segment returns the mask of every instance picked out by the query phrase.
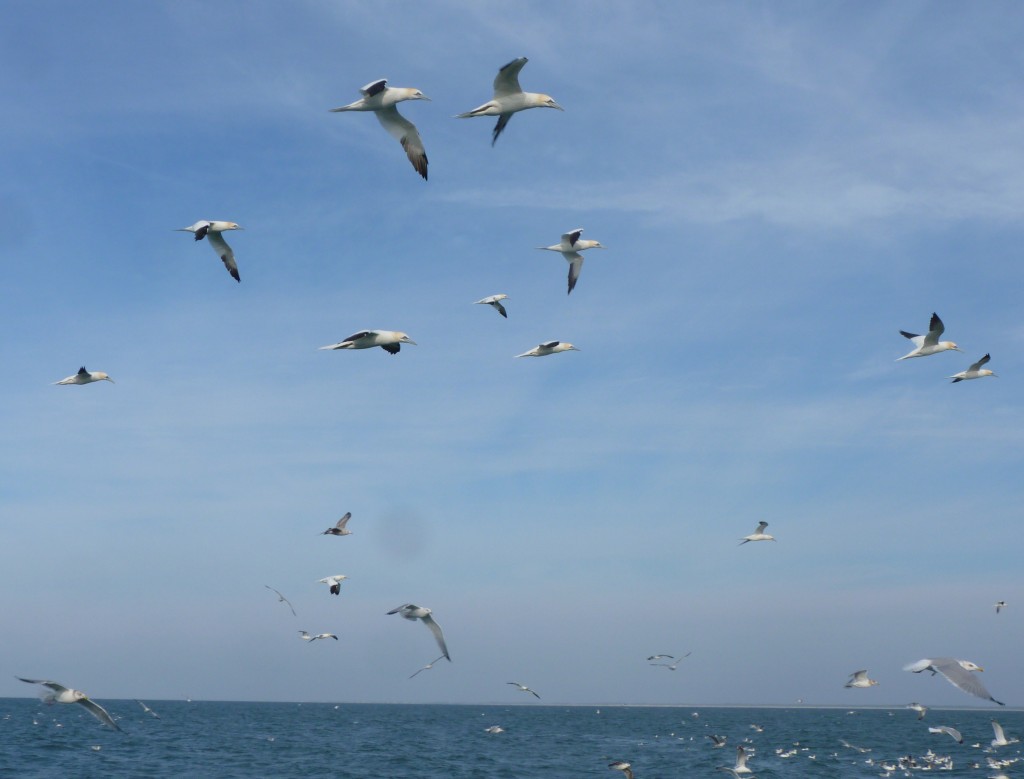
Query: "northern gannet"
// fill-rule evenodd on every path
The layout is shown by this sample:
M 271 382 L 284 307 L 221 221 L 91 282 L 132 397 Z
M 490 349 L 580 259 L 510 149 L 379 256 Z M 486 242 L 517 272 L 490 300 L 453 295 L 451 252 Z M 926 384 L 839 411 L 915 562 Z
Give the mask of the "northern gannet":
M 930 355 L 949 350 L 961 351 L 954 342 L 938 340 L 944 331 L 944 325 L 937 314 L 933 312 L 930 322 L 928 331 L 926 335 L 918 335 L 900 330 L 900 334 L 913 342 L 916 348 L 909 353 L 897 359 L 897 361 Z
M 583 240 L 579 239 L 584 228 L 577 228 L 562 235 L 560 243 L 544 247 L 536 247 L 540 250 L 545 250 L 559 252 L 569 264 L 568 281 L 568 294 L 572 292 L 580 274 L 584 259 L 580 252 L 594 248 L 606 249 L 598 240 Z
M 542 107 L 565 110 L 546 94 L 524 92 L 520 86 L 518 78 L 520 72 L 528 60 L 525 56 L 510 62 L 500 69 L 494 81 L 494 96 L 490 101 L 470 111 L 460 114 L 455 118 L 469 118 L 481 116 L 499 116 L 498 121 L 493 131 L 492 142 L 493 147 L 513 113 L 528 109 Z
M 335 344 L 319 347 L 320 350 L 366 349 L 378 346 L 393 355 L 398 353 L 402 343 L 416 345 L 416 342 L 412 341 L 406 333 L 400 331 L 378 330 L 365 330 L 358 332 Z
M 88 371 L 83 365 L 77 373 L 54 383 L 54 385 L 83 385 L 99 381 L 104 380 L 114 383 L 113 379 L 108 376 L 105 372 L 95 371 Z
M 179 231 L 192 232 L 196 241 L 206 238 L 225 266 L 229 273 L 236 281 L 240 282 L 240 276 L 233 251 L 220 234 L 225 231 L 243 229 L 237 223 L 217 220 L 200 220 L 190 226 L 176 229 Z

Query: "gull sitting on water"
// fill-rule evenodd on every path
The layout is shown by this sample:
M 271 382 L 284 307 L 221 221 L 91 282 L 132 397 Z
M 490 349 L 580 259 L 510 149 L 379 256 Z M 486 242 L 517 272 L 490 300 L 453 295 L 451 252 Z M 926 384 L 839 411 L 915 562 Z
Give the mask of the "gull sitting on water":
M 95 371 L 88 371 L 83 365 L 77 373 L 54 383 L 56 385 L 83 385 L 103 380 L 115 383 L 105 372 Z
M 495 295 L 489 296 L 474 302 L 474 304 L 482 304 L 489 305 L 495 309 L 499 314 L 505 318 L 507 318 L 507 311 L 501 303 L 500 301 L 508 298 L 508 295 L 504 294 L 499 294 Z
M 766 541 L 775 541 L 776 539 L 772 536 L 764 532 L 768 525 L 768 523 L 762 520 L 758 525 L 754 532 L 742 539 L 739 545 L 743 545 L 749 542 Z
M 983 668 L 970 661 L 946 657 L 938 658 L 925 658 L 904 667 L 905 670 L 917 673 L 927 670 L 934 674 L 939 673 L 950 683 L 968 694 L 1003 705 L 1004 703 L 993 698 L 981 682 L 971 672 L 984 672 Z
M 527 686 L 517 682 L 507 682 L 508 685 L 516 686 L 520 691 L 530 693 L 540 700 L 540 696 L 534 691 Z
M 617 760 L 608 765 L 608 769 L 618 770 L 623 772 L 625 779 L 634 779 L 634 775 L 631 769 L 631 764 L 625 761 Z
M 875 680 L 869 679 L 867 670 L 854 671 L 850 676 L 850 680 L 843 686 L 846 688 L 866 688 L 880 684 Z
M 421 138 L 415 126 L 398 112 L 396 105 L 400 102 L 410 100 L 431 100 L 418 90 L 413 88 L 393 88 L 387 86 L 387 79 L 378 79 L 359 89 L 363 96 L 360 100 L 341 107 L 330 109 L 331 112 L 370 111 L 374 113 L 380 123 L 389 134 L 399 141 L 414 169 L 426 180 L 428 176 L 427 166 L 428 162 Z
M 265 588 L 269 589 L 277 594 L 280 602 L 286 603 L 291 610 L 294 616 L 297 616 L 293 606 L 282 593 L 271 587 L 265 584 Z
M 233 251 L 220 233 L 226 231 L 243 229 L 237 223 L 218 220 L 200 220 L 190 226 L 176 230 L 192 232 L 196 241 L 206 238 L 225 266 L 228 272 L 236 281 L 240 282 L 240 276 Z
M 916 347 L 909 353 L 897 359 L 897 361 L 913 358 L 927 356 L 949 350 L 961 351 L 954 342 L 938 340 L 944 331 L 944 324 L 937 314 L 933 313 L 930 321 L 929 330 L 926 335 L 919 335 L 900 330 L 901 335 L 910 340 Z
M 952 737 L 957 743 L 962 744 L 963 742 L 963 738 L 960 732 L 952 727 L 942 726 L 936 727 L 929 727 L 928 730 L 931 733 L 945 733 Z
M 505 732 L 503 728 L 497 725 L 493 725 L 486 728 L 484 732 L 491 734 L 499 734 Z
M 970 365 L 968 369 L 948 377 L 953 381 L 950 383 L 956 383 L 961 381 L 981 378 L 989 376 L 996 377 L 993 371 L 988 369 L 981 368 L 990 361 L 990 354 L 985 354 L 980 360 Z
M 37 680 L 15 677 L 22 681 L 31 684 L 38 684 L 48 688 L 53 692 L 45 694 L 42 699 L 48 703 L 71 704 L 77 703 L 87 710 L 101 722 L 119 731 L 122 730 L 104 708 L 93 701 L 83 692 L 68 688 L 58 683 L 47 680 Z
M 1019 743 L 1019 739 L 1013 738 L 1007 739 L 1000 723 L 993 719 L 991 723 L 993 727 L 994 737 L 990 742 L 992 747 L 1005 746 L 1015 743 Z
M 321 639 L 333 638 L 334 640 L 338 640 L 338 637 L 332 633 L 322 633 L 313 635 L 304 630 L 299 630 L 300 638 L 305 641 L 310 642 Z
M 568 283 L 568 294 L 573 291 L 581 271 L 584 259 L 580 252 L 594 248 L 606 249 L 598 240 L 579 240 L 584 228 L 577 228 L 562 235 L 560 243 L 544 247 L 536 247 L 540 250 L 545 250 L 559 252 L 569 264 Z
M 534 357 L 545 356 L 571 350 L 579 351 L 579 349 L 570 343 L 558 341 L 551 341 L 542 343 L 530 350 L 515 356 L 516 358 L 523 357 Z
M 398 614 L 406 619 L 414 621 L 418 619 L 422 621 L 431 631 L 441 651 L 443 657 L 451 662 L 451 659 L 447 649 L 441 628 L 432 617 L 432 610 L 425 607 L 420 607 L 414 604 L 408 603 L 393 609 L 386 613 L 389 615 Z
M 494 96 L 490 101 L 470 111 L 460 114 L 455 118 L 469 118 L 483 116 L 499 116 L 498 121 L 493 131 L 492 142 L 493 146 L 514 113 L 527 109 L 543 107 L 565 110 L 546 94 L 524 92 L 520 86 L 518 77 L 521 70 L 528 61 L 527 57 L 521 57 L 510 62 L 500 69 L 494 81 Z
M 338 595 L 340 592 L 340 582 L 349 578 L 345 575 L 334 575 L 325 577 L 318 580 L 318 583 L 324 583 L 329 585 L 329 592 L 333 595 Z
M 352 533 L 346 526 L 352 515 L 351 512 L 347 512 L 341 519 L 339 519 L 335 526 L 327 529 L 321 534 L 328 534 L 338 536 L 348 535 Z
M 906 705 L 906 708 L 916 711 L 918 715 L 917 719 L 920 720 L 924 718 L 928 710 L 928 708 L 916 702 Z
M 402 342 L 416 346 L 416 342 L 412 341 L 406 333 L 400 331 L 378 330 L 362 330 L 335 344 L 319 347 L 320 350 L 368 349 L 378 346 L 393 355 L 399 353 Z

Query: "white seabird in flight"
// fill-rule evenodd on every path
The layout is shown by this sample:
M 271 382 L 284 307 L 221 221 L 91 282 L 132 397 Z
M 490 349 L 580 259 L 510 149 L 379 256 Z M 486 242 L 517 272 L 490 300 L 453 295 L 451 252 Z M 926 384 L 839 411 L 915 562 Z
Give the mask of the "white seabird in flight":
M 524 92 L 520 86 L 518 76 L 523 67 L 529 61 L 525 56 L 510 62 L 500 69 L 494 81 L 494 96 L 490 101 L 470 111 L 460 114 L 455 118 L 469 118 L 481 116 L 499 116 L 498 121 L 493 131 L 492 142 L 493 147 L 513 113 L 532 108 L 544 107 L 565 110 L 546 94 Z
M 712 743 L 712 748 L 722 748 L 726 746 L 728 736 L 722 736 L 715 734 L 706 734 L 707 738 L 711 739 Z
M 367 349 L 379 346 L 392 355 L 399 353 L 402 343 L 417 345 L 406 333 L 400 331 L 380 330 L 362 330 L 335 344 L 319 347 L 319 350 Z
M 901 335 L 910 340 L 916 347 L 909 353 L 897 359 L 897 361 L 913 358 L 926 356 L 949 350 L 961 351 L 955 343 L 950 341 L 938 341 L 939 337 L 943 334 L 945 328 L 943 323 L 937 314 L 933 312 L 929 326 L 929 330 L 926 335 L 919 335 L 900 330 Z
M 83 365 L 77 373 L 54 383 L 54 385 L 83 385 L 99 381 L 104 380 L 114 383 L 113 379 L 108 376 L 105 372 L 97 371 L 88 371 Z
M 733 772 L 734 776 L 741 774 L 748 774 L 753 772 L 747 765 L 747 761 L 748 757 L 746 751 L 742 745 L 737 746 L 737 753 L 735 765 L 731 768 L 727 767 L 723 769 Z
M 428 162 L 421 138 L 415 126 L 397 111 L 397 103 L 408 100 L 431 100 L 420 91 L 414 88 L 393 88 L 387 86 L 387 79 L 379 79 L 368 84 L 359 90 L 364 96 L 355 102 L 341 107 L 330 109 L 331 112 L 370 111 L 374 113 L 380 123 L 389 134 L 399 141 L 414 169 L 426 180 L 428 176 L 427 166 Z
M 754 533 L 743 538 L 739 545 L 742 545 L 749 542 L 766 541 L 775 541 L 776 539 L 772 536 L 764 532 L 768 525 L 768 523 L 764 521 L 758 523 L 758 525 L 754 532 Z
M 916 702 L 907 705 L 906 708 L 916 711 L 918 715 L 917 719 L 920 720 L 924 718 L 928 710 L 928 708 Z
M 501 303 L 500 301 L 508 298 L 508 295 L 504 294 L 497 294 L 478 300 L 473 304 L 482 304 L 489 305 L 495 309 L 499 314 L 505 318 L 507 318 L 507 311 Z
M 338 536 L 348 535 L 352 533 L 346 526 L 352 515 L 351 512 L 347 512 L 341 519 L 339 519 L 335 526 L 327 529 L 320 534 L 328 534 Z
M 928 730 L 931 733 L 945 733 L 952 737 L 957 743 L 962 744 L 963 742 L 963 738 L 960 732 L 952 727 L 944 726 L 939 726 L 937 727 L 929 727 Z
M 671 671 L 675 671 L 680 664 L 686 657 L 690 656 L 691 652 L 687 652 L 686 654 L 677 658 L 671 658 L 675 660 L 672 664 L 662 663 L 649 663 L 653 666 L 665 667 Z
M 291 610 L 294 616 L 297 616 L 293 606 L 283 594 L 268 585 L 263 585 L 268 589 L 269 589 L 277 594 L 280 602 L 286 603 Z
M 149 714 L 155 718 L 160 719 L 160 715 L 158 714 L 145 704 L 143 701 L 136 699 L 136 702 L 140 704 L 144 712 Z
M 334 640 L 338 640 L 338 637 L 332 633 L 322 633 L 314 635 L 309 634 L 306 630 L 299 630 L 300 638 L 305 641 L 310 642 L 320 639 L 334 638 Z
M 534 691 L 527 686 L 517 682 L 507 682 L 508 685 L 516 686 L 520 691 L 530 693 L 540 700 L 540 696 Z
M 551 341 L 542 343 L 530 350 L 514 356 L 517 358 L 522 357 L 536 357 L 545 356 L 571 350 L 579 351 L 579 349 L 570 343 L 558 341 Z
M 584 228 L 577 228 L 562 235 L 560 243 L 551 246 L 537 247 L 537 249 L 559 252 L 569 264 L 568 283 L 568 294 L 572 292 L 576 284 L 580 274 L 584 259 L 580 252 L 593 248 L 606 249 L 598 240 L 579 240 Z
M 447 649 L 441 628 L 431 616 L 432 610 L 425 607 L 420 607 L 414 604 L 408 603 L 393 609 L 386 614 L 391 615 L 398 613 L 404 618 L 413 621 L 419 619 L 431 630 L 440 649 L 443 657 L 451 662 L 451 659 Z
M 192 232 L 196 241 L 206 238 L 225 266 L 229 273 L 236 281 L 240 283 L 240 276 L 233 251 L 220 234 L 225 231 L 243 229 L 237 223 L 217 220 L 200 220 L 190 226 L 176 229 L 179 231 Z
M 875 680 L 868 678 L 868 670 L 859 670 L 854 672 L 850 676 L 850 680 L 843 686 L 846 688 L 866 688 L 880 684 Z
M 996 377 L 993 371 L 988 369 L 981 368 L 990 361 L 990 354 L 985 354 L 980 360 L 970 365 L 968 369 L 948 377 L 953 381 L 950 383 L 956 383 L 961 381 L 981 378 L 989 376 Z
M 80 704 L 101 722 L 119 731 L 122 730 L 104 708 L 93 701 L 83 692 L 68 688 L 58 683 L 47 680 L 35 680 L 15 677 L 22 681 L 31 684 L 41 684 L 54 692 L 44 695 L 44 701 L 65 704 Z
M 423 671 L 432 669 L 434 665 L 441 659 L 445 658 L 444 654 L 429 663 L 418 670 L 408 678 L 411 679 Z
M 334 575 L 325 577 L 318 580 L 318 583 L 324 583 L 329 585 L 330 594 L 337 595 L 340 593 L 340 582 L 349 578 L 345 575 Z
M 634 775 L 631 769 L 631 764 L 625 761 L 617 760 L 608 765 L 608 769 L 618 770 L 623 772 L 625 779 L 634 779 Z
M 1007 739 L 1000 723 L 993 719 L 991 722 L 994 733 L 994 738 L 990 741 L 992 747 L 1005 746 L 1015 743 L 1019 743 L 1019 739 L 1013 738 Z
M 939 673 L 950 683 L 965 692 L 980 698 L 994 702 L 1001 706 L 1006 704 L 993 698 L 981 682 L 971 672 L 984 672 L 983 668 L 970 661 L 946 657 L 926 658 L 905 666 L 904 670 L 919 673 L 926 670 L 931 671 L 932 675 Z

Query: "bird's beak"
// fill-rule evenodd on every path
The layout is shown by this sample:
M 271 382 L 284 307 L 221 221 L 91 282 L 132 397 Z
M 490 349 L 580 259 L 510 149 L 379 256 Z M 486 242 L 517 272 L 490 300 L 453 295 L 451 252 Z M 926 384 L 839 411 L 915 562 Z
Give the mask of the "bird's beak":
M 112 382 L 110 383 L 115 383 L 113 379 L 109 377 L 105 377 L 105 380 Z
M 418 345 L 416 342 L 410 339 L 408 340 L 406 340 L 405 343 L 413 345 Z
M 561 111 L 564 111 L 564 108 L 560 106 L 560 105 L 553 101 L 552 100 L 548 107 L 554 108 Z
M 431 97 L 430 99 L 428 96 L 421 94 L 418 99 L 429 101 L 431 101 Z

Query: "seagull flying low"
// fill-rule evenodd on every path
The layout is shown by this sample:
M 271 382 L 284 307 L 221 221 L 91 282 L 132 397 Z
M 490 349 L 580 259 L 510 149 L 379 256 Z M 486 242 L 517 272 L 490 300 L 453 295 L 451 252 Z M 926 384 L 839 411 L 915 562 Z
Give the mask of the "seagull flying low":
M 398 353 L 402 343 L 417 345 L 406 333 L 400 331 L 378 330 L 364 330 L 356 333 L 336 344 L 319 347 L 319 350 L 366 349 L 378 346 L 393 355 Z
M 897 361 L 918 357 L 926 356 L 948 350 L 961 351 L 953 341 L 938 341 L 945 328 L 941 319 L 933 312 L 929 326 L 929 330 L 926 335 L 918 335 L 904 331 L 899 331 L 901 335 L 910 340 L 916 347 L 909 353 L 897 359 Z
M 160 719 L 160 715 L 155 712 L 142 701 L 136 699 L 136 702 L 140 704 L 144 712 L 149 714 L 155 718 Z
M 484 304 L 492 306 L 495 310 L 505 318 L 507 318 L 507 311 L 501 303 L 500 301 L 509 297 L 505 294 L 497 294 L 478 300 L 473 304 Z
M 960 732 L 952 727 L 942 726 L 937 727 L 929 727 L 928 730 L 931 733 L 945 733 L 952 737 L 958 744 L 963 744 L 963 738 Z
M 737 747 L 737 752 L 736 761 L 734 767 L 723 769 L 733 772 L 734 776 L 740 774 L 745 774 L 752 773 L 751 769 L 747 767 L 747 761 L 748 757 L 746 751 L 742 745 Z
M 1015 743 L 1019 743 L 1019 739 L 1013 738 L 1007 739 L 1000 723 L 993 719 L 991 723 L 993 727 L 994 737 L 991 741 L 991 746 L 995 747 L 1000 746 L 1006 746 Z
M 217 220 L 200 220 L 190 226 L 176 229 L 179 231 L 187 231 L 193 233 L 195 240 L 199 241 L 205 237 L 225 266 L 229 273 L 236 281 L 240 282 L 240 276 L 233 251 L 220 234 L 225 231 L 243 229 L 237 223 Z
M 634 779 L 634 775 L 631 769 L 631 764 L 625 761 L 618 760 L 613 762 L 608 765 L 608 769 L 618 770 L 623 772 L 625 779 Z
M 915 711 L 919 714 L 918 715 L 917 719 L 920 720 L 924 718 L 928 710 L 928 708 L 916 702 L 913 703 L 909 704 L 905 707 Z
M 282 593 L 271 587 L 267 585 L 263 585 L 268 589 L 269 589 L 277 594 L 280 602 L 286 603 L 291 610 L 294 616 L 297 616 L 293 606 Z
M 993 698 L 984 686 L 971 672 L 974 671 L 983 672 L 983 668 L 970 661 L 953 658 L 942 657 L 940 658 L 926 658 L 905 666 L 904 670 L 919 673 L 926 670 L 931 671 L 932 675 L 939 673 L 952 685 L 971 695 L 1003 705 L 1004 703 Z
M 494 81 L 494 96 L 490 101 L 470 111 L 457 115 L 456 118 L 469 118 L 481 116 L 499 116 L 498 121 L 493 131 L 492 142 L 493 147 L 513 113 L 532 108 L 543 107 L 565 110 L 546 94 L 523 92 L 520 86 L 518 75 L 529 59 L 522 57 L 510 62 L 500 69 Z
M 712 743 L 712 748 L 722 748 L 726 746 L 727 740 L 727 736 L 721 736 L 714 734 L 706 734 L 707 738 L 711 739 Z
M 432 632 L 444 658 L 451 661 L 440 626 L 435 622 L 431 615 L 433 610 L 425 607 L 420 607 L 414 604 L 408 603 L 393 609 L 386 614 L 391 615 L 398 613 L 404 618 L 413 621 L 417 619 L 421 620 Z
M 360 89 L 363 97 L 355 102 L 341 107 L 330 109 L 331 112 L 372 111 L 386 131 L 400 143 L 414 169 L 426 180 L 428 176 L 427 166 L 428 162 L 421 138 L 415 126 L 397 111 L 397 103 L 408 100 L 431 100 L 419 90 L 412 88 L 393 88 L 387 86 L 387 79 L 379 79 L 368 84 Z
M 866 688 L 880 684 L 876 680 L 868 679 L 868 670 L 860 670 L 853 672 L 850 676 L 850 680 L 843 686 L 846 688 Z
M 88 371 L 83 365 L 77 373 L 54 383 L 56 385 L 82 385 L 104 380 L 114 382 L 105 372 L 95 371 Z
M 56 682 L 45 680 L 35 680 L 15 677 L 26 683 L 43 685 L 54 692 L 45 694 L 43 700 L 49 703 L 71 704 L 76 703 L 81 705 L 101 722 L 119 731 L 121 730 L 105 709 L 90 699 L 85 693 L 78 690 L 67 688 Z
M 568 283 L 568 294 L 573 291 L 581 271 L 584 259 L 580 252 L 594 248 L 606 249 L 598 240 L 579 240 L 584 228 L 577 228 L 562 235 L 560 243 L 544 247 L 536 247 L 536 249 L 560 252 L 569 264 Z
M 534 357 L 545 356 L 566 351 L 573 350 L 579 351 L 579 349 L 570 343 L 558 341 L 551 341 L 542 343 L 530 350 L 515 356 L 516 358 L 523 357 Z
M 517 682 L 507 682 L 508 685 L 516 686 L 520 691 L 526 692 L 531 694 L 540 700 L 540 696 L 534 691 L 525 685 Z
M 411 679 L 423 671 L 432 669 L 435 663 L 437 663 L 440 659 L 444 659 L 444 654 L 429 663 L 418 670 L 408 678 Z
M 318 580 L 318 583 L 324 583 L 329 585 L 330 594 L 337 595 L 340 593 L 340 582 L 348 578 L 346 575 L 334 575 L 325 577 Z
M 948 377 L 953 381 L 950 383 L 956 383 L 961 381 L 981 378 L 989 376 L 996 377 L 993 371 L 988 369 L 984 369 L 981 367 L 990 361 L 990 354 L 985 354 L 980 360 L 970 365 L 968 369 Z
M 338 536 L 348 535 L 352 533 L 346 526 L 352 515 L 351 512 L 347 512 L 341 519 L 339 519 L 335 526 L 327 529 L 321 534 L 328 534 Z
M 309 634 L 306 630 L 299 630 L 300 638 L 305 641 L 310 642 L 320 639 L 334 638 L 334 640 L 338 640 L 338 637 L 332 633 L 322 633 L 314 635 Z
M 742 545 L 749 542 L 764 541 L 775 541 L 774 537 L 764 532 L 769 523 L 762 521 L 758 525 L 754 533 L 743 538 L 739 545 Z

